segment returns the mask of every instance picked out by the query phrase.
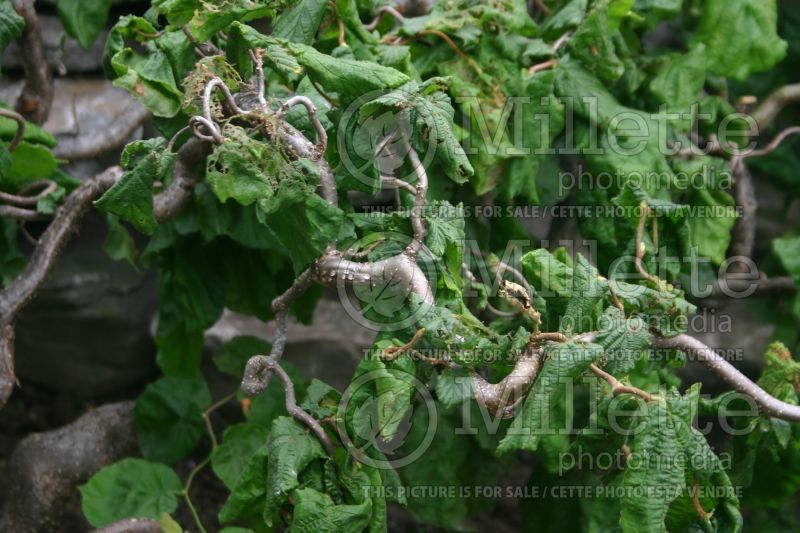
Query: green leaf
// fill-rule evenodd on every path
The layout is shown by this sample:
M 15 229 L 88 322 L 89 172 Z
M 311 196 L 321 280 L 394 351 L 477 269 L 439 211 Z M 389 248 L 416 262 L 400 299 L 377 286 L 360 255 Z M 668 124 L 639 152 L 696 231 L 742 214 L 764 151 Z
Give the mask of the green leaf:
M 653 94 L 661 103 L 666 104 L 668 112 L 689 113 L 691 104 L 699 103 L 706 76 L 706 53 L 704 45 L 700 44 L 691 49 L 688 53 L 675 55 L 668 59 L 651 82 L 650 89 Z
M 304 488 L 295 491 L 295 505 L 292 522 L 292 530 L 301 533 L 339 533 L 343 531 L 361 531 L 369 524 L 372 510 L 371 500 L 367 499 L 356 505 L 335 504 L 329 495 L 321 493 L 311 488 Z
M 211 459 L 212 468 L 214 472 L 230 490 L 234 490 L 245 468 L 259 448 L 263 447 L 267 441 L 268 429 L 258 424 L 244 423 L 229 426 L 224 433 L 222 441 L 212 454 Z
M 121 164 L 124 170 L 122 177 L 94 204 L 102 210 L 119 216 L 132 224 L 142 232 L 149 235 L 153 233 L 156 223 L 153 213 L 153 180 L 163 179 L 170 170 L 175 156 L 166 150 L 166 141 L 163 137 L 142 141 L 136 141 L 127 145 L 122 153 Z
M 112 0 L 57 0 L 56 5 L 59 18 L 67 33 L 78 40 L 83 48 L 89 49 L 102 31 L 106 22 Z
M 612 84 L 618 80 L 625 71 L 625 67 L 621 59 L 617 55 L 615 46 L 612 38 L 615 31 L 611 26 L 608 6 L 601 3 L 599 7 L 593 9 L 576 30 L 569 42 L 569 49 L 572 56 L 580 60 L 586 68 L 607 84 Z
M 134 458 L 127 458 L 102 469 L 92 476 L 87 483 L 79 487 L 82 498 L 82 510 L 90 524 L 95 527 L 101 527 L 112 522 L 126 518 L 136 517 L 158 519 L 164 513 L 171 513 L 177 509 L 180 495 L 183 489 L 182 483 L 173 470 L 165 465 Z
M 32 122 L 25 121 L 25 131 L 23 136 L 23 140 L 33 144 L 43 145 L 49 148 L 55 147 L 56 143 L 56 139 L 48 132 Z M 0 138 L 8 142 L 15 137 L 17 131 L 18 125 L 15 120 L 5 117 L 0 117 Z M 0 103 L 0 107 L 7 108 L 4 104 Z
M 726 253 L 730 243 L 732 230 L 737 220 L 735 199 L 726 191 L 700 188 L 694 190 L 693 198 L 690 200 L 692 205 L 705 209 L 704 214 L 697 216 L 689 217 L 688 221 L 692 236 L 692 243 L 696 246 L 699 253 L 710 258 L 714 264 L 720 264 L 725 261 Z
M 9 44 L 20 36 L 25 26 L 25 20 L 19 15 L 15 11 L 12 4 L 9 0 L 2 0 L 0 3 L 0 53 L 2 53 Z
M 50 178 L 57 169 L 59 162 L 47 147 L 38 144 L 34 144 L 23 140 L 11 154 L 11 161 L 6 174 L 0 178 L 0 188 L 11 190 L 18 190 L 31 181 Z
M 640 317 L 626 318 L 622 312 L 615 307 L 608 307 L 598 322 L 599 326 L 595 343 L 603 347 L 606 360 L 605 370 L 616 376 L 623 375 L 632 370 L 638 360 L 645 352 L 650 345 L 651 337 L 646 324 Z
M 103 55 L 103 68 L 108 78 L 112 80 L 114 85 L 125 88 L 157 117 L 173 117 L 180 111 L 183 94 L 179 88 L 168 55 L 150 41 L 144 43 L 146 55 L 141 55 L 125 45 L 125 40 L 147 41 L 147 35 L 158 34 L 156 28 L 144 18 L 124 15 L 111 30 Z
M 709 70 L 715 74 L 741 80 L 753 73 L 763 71 L 771 68 L 785 57 L 788 44 L 778 36 L 776 27 L 777 11 L 775 0 L 709 0 L 703 3 L 702 13 L 698 28 L 692 40 L 692 45 L 705 44 Z
M 287 250 L 294 265 L 295 272 L 299 273 L 314 260 L 319 257 L 331 242 L 338 236 L 340 228 L 344 220 L 344 213 L 339 209 L 318 196 L 295 183 L 283 181 L 275 197 L 267 201 L 259 201 L 260 213 L 264 222 Z M 298 236 L 303 234 L 304 238 L 299 240 Z
M 320 52 L 311 47 L 296 43 L 287 43 L 286 47 L 290 50 L 297 60 L 306 70 L 310 78 L 324 89 L 328 93 L 332 92 L 337 94 L 341 104 L 346 105 L 362 95 L 371 91 L 396 88 L 411 80 L 408 76 L 392 68 L 385 67 L 370 61 L 361 61 L 343 58 L 336 58 Z
M 521 153 L 511 159 L 509 172 L 505 178 L 498 186 L 504 198 L 510 202 L 516 197 L 521 196 L 532 204 L 540 204 L 537 183 L 537 175 L 542 164 L 547 156 L 544 152 L 550 147 L 563 130 L 565 121 L 564 104 L 554 96 L 555 71 L 544 71 L 522 81 L 521 95 L 530 98 L 530 102 L 520 106 L 515 112 L 522 114 L 522 142 L 515 142 L 513 149 Z
M 411 143 L 420 154 L 422 160 L 432 146 L 437 160 L 450 179 L 457 183 L 463 183 L 475 172 L 453 130 L 454 110 L 446 93 L 436 89 L 437 84 L 435 79 L 433 83 L 420 85 L 412 81 L 403 85 L 396 90 L 367 101 L 359 110 L 360 122 L 380 120 L 379 112 L 397 113 L 404 112 L 404 117 L 411 124 L 412 130 L 418 134 L 411 137 Z M 401 147 L 401 154 L 406 152 Z
M 149 385 L 137 400 L 134 412 L 134 417 L 140 450 L 146 458 L 172 465 L 192 452 L 200 440 L 205 430 L 202 412 L 211 404 L 211 396 L 207 386 L 202 379 L 195 379 L 164 377 Z
M 645 425 L 635 436 L 630 445 L 632 456 L 629 462 L 632 466 L 626 468 L 623 475 L 623 484 L 632 496 L 623 498 L 620 524 L 625 531 L 646 531 L 651 532 L 666 531 L 665 522 L 669 506 L 685 484 L 684 463 L 675 459 L 684 452 L 679 446 L 676 433 L 678 425 L 683 423 L 670 412 L 666 403 L 662 401 L 656 401 L 643 405 L 640 409 Z M 666 460 L 658 461 L 659 456 Z
M 267 446 L 263 444 L 249 459 L 243 467 L 236 483 L 218 516 L 220 523 L 230 522 L 235 520 L 242 521 L 246 519 L 260 522 L 266 493 L 267 457 Z
M 341 395 L 338 391 L 320 380 L 312 379 L 306 391 L 306 395 L 301 404 L 301 408 L 309 412 L 316 418 L 320 419 L 334 415 L 337 411 Z
M 273 35 L 294 42 L 310 45 L 313 41 L 323 17 L 328 3 L 326 0 L 308 0 L 300 2 L 292 8 L 285 11 L 278 16 L 273 27 Z
M 402 468 L 403 486 L 408 488 L 408 509 L 417 520 L 445 530 L 456 530 L 463 526 L 464 519 L 470 514 L 486 508 L 491 504 L 478 496 L 469 497 L 465 494 L 459 494 L 460 487 L 496 486 L 499 464 L 491 453 L 481 448 L 475 436 L 463 434 L 463 428 L 477 425 L 482 430 L 483 422 L 478 417 L 466 427 L 460 417 L 446 415 L 443 409 L 422 405 L 415 409 L 410 424 L 409 433 L 403 451 L 409 453 L 421 449 L 425 450 L 417 459 Z M 432 498 L 416 487 L 433 487 L 455 487 L 456 497 Z M 431 436 L 430 431 L 435 431 L 427 448 L 420 448 Z
M 223 128 L 224 143 L 215 148 L 211 155 L 207 158 L 207 179 L 220 201 L 224 202 L 231 198 L 244 205 L 248 205 L 256 201 L 273 197 L 282 179 L 286 179 L 289 174 L 298 174 L 274 145 L 252 139 L 243 128 L 227 123 Z
M 115 260 L 126 260 L 134 269 L 138 269 L 136 262 L 137 253 L 136 246 L 132 237 L 125 227 L 121 225 L 117 216 L 108 213 L 106 217 L 107 225 L 107 234 L 103 245 L 103 249 L 108 256 Z
M 474 380 L 470 370 L 465 368 L 457 369 L 445 369 L 442 373 L 438 375 L 435 388 L 437 400 L 446 408 L 462 406 L 466 402 L 470 402 L 474 396 Z
M 223 30 L 235 21 L 244 22 L 257 19 L 275 16 L 275 8 L 280 7 L 283 2 L 279 0 L 227 0 L 224 4 L 214 9 L 201 5 L 194 13 L 193 17 L 188 22 L 188 28 L 197 40 L 202 42 L 210 39 L 219 31 Z
M 270 354 L 271 344 L 257 337 L 246 335 L 234 337 L 234 338 L 217 349 L 212 357 L 214 364 L 220 371 L 239 378 L 243 375 L 245 367 L 249 358 L 255 355 L 265 355 Z
M 300 486 L 299 475 L 315 460 L 328 458 L 317 438 L 309 432 L 307 428 L 290 417 L 279 417 L 273 421 L 267 444 L 267 459 L 266 480 L 267 498 L 263 516 L 268 525 L 272 524 L 275 516 L 291 491 Z
M 170 24 L 174 26 L 181 26 L 187 23 L 192 17 L 194 13 L 200 6 L 200 0 L 152 0 L 152 8 L 155 14 L 160 14 L 165 16 Z
M 777 256 L 786 272 L 790 275 L 796 284 L 800 284 L 800 236 L 791 236 L 787 235 L 773 240 L 772 246 L 774 252 Z
M 565 397 L 564 388 L 569 388 L 575 384 L 574 380 L 602 356 L 602 348 L 595 344 L 585 344 L 569 342 L 561 344 L 550 343 L 545 347 L 547 358 L 532 388 L 525 400 L 521 410 L 497 448 L 497 453 L 501 454 L 516 450 L 536 451 L 543 440 L 555 440 L 563 452 L 570 446 L 566 435 L 557 433 L 558 428 L 571 427 L 566 424 L 567 417 L 571 417 L 572 413 L 566 413 L 562 405 Z M 571 394 L 571 390 L 566 390 L 567 394 Z
M 443 257 L 448 244 L 454 244 L 459 247 L 463 247 L 465 238 L 464 227 L 464 211 L 462 203 L 455 206 L 446 201 L 435 201 L 431 207 L 433 216 L 425 216 L 428 231 L 425 242 L 434 257 Z

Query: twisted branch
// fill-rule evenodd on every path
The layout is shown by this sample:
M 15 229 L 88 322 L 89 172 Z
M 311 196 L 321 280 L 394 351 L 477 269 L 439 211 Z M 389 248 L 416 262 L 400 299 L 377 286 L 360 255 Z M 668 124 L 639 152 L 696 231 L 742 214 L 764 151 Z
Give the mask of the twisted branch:
M 165 223 L 177 217 L 183 210 L 191 198 L 192 192 L 197 183 L 196 175 L 199 167 L 205 160 L 211 149 L 210 143 L 191 137 L 178 151 L 173 168 L 172 179 L 166 189 L 154 195 L 153 200 L 154 219 L 159 223 Z
M 308 427 L 320 441 L 329 456 L 334 457 L 334 451 L 333 446 L 328 436 L 317 420 L 297 405 L 295 391 L 291 379 L 288 375 L 273 357 L 259 355 L 250 358 L 246 366 L 242 386 L 246 393 L 248 389 L 254 390 L 266 388 L 269 379 L 273 374 L 277 374 L 282 383 L 285 397 L 285 408 L 290 415 Z
M 12 392 L 16 379 L 14 368 L 13 344 L 15 319 L 20 311 L 39 289 L 77 227 L 82 216 L 89 210 L 93 201 L 101 195 L 117 181 L 121 175 L 121 168 L 114 166 L 85 181 L 70 194 L 56 212 L 51 223 L 42 235 L 24 271 L 0 292 L 0 361 L 0 408 L 5 404 Z

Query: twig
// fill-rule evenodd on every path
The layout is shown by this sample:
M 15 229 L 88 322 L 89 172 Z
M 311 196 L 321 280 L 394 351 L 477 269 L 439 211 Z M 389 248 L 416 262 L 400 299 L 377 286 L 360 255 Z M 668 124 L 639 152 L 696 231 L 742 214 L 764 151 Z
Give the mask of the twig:
M 25 27 L 18 41 L 19 49 L 19 57 L 25 73 L 25 83 L 16 105 L 16 110 L 29 120 L 37 124 L 43 124 L 48 117 L 54 96 L 53 81 L 49 63 L 44 54 L 41 31 L 33 0 L 14 0 L 14 8 L 25 20 Z
M 4 108 L 0 108 L 0 116 L 12 119 L 17 122 L 17 129 L 13 138 L 7 147 L 9 152 L 13 152 L 22 140 L 23 140 L 25 131 L 25 120 L 23 116 L 16 112 Z
M 0 205 L 0 217 L 4 217 L 11 218 L 22 221 L 34 221 L 49 219 L 48 215 L 43 214 L 33 210 L 14 206 Z
M 612 375 L 606 372 L 594 363 L 592 363 L 589 368 L 595 375 L 604 380 L 611 386 L 613 396 L 616 396 L 622 394 L 632 394 L 641 398 L 646 402 L 652 402 L 658 398 L 636 387 L 625 385 Z
M 281 117 L 289 109 L 297 105 L 301 105 L 305 107 L 308 113 L 311 122 L 315 130 L 317 137 L 317 143 L 320 148 L 320 157 L 324 153 L 327 146 L 327 134 L 318 117 L 316 107 L 308 97 L 300 95 L 296 95 L 286 100 L 281 107 L 281 111 L 278 116 Z
M 459 48 L 448 35 L 438 30 L 432 29 L 428 29 L 424 30 L 420 30 L 416 35 L 428 35 L 435 36 L 445 41 L 445 43 L 475 71 L 478 76 L 482 76 L 483 72 L 479 65 L 475 61 L 475 60 Z
M 549 15 L 551 13 L 551 9 L 542 1 L 544 0 L 533 0 L 533 4 L 545 15 Z
M 727 278 L 722 278 L 716 281 L 713 286 L 711 292 L 707 298 L 724 298 L 741 295 L 754 296 L 769 296 L 795 293 L 797 289 L 792 278 L 786 276 L 766 278 L 754 280 Z M 747 295 L 751 288 L 753 293 Z
M 800 101 L 800 83 L 783 86 L 776 90 L 766 99 L 762 103 L 752 114 L 752 116 L 758 127 L 759 131 L 765 130 L 775 118 L 783 107 L 794 103 Z
M 414 204 L 410 216 L 413 233 L 413 240 L 405 250 L 405 253 L 415 261 L 418 250 L 422 247 L 426 234 L 426 228 L 422 218 L 422 211 L 427 204 L 428 179 L 426 170 L 421 162 L 417 152 L 411 145 L 408 131 L 405 126 L 401 121 L 400 126 L 400 130 L 405 147 L 408 152 L 409 161 L 417 176 L 417 181 L 415 187 L 415 191 Z
M 402 287 L 406 294 L 415 293 L 425 305 L 432 306 L 434 302 L 432 290 L 424 273 L 417 264 L 408 254 L 404 253 L 374 262 L 355 262 L 344 258 L 340 251 L 332 251 L 318 260 L 315 265 L 316 273 L 315 277 L 318 282 L 329 287 L 346 286 L 372 286 L 384 284 L 396 283 Z
M 262 51 L 259 49 L 255 51 L 249 49 L 248 51 L 255 68 L 256 74 L 256 87 L 257 97 L 262 108 L 267 108 L 268 103 L 264 95 L 265 89 L 265 80 L 263 68 Z
M 554 66 L 558 63 L 557 59 L 553 58 L 546 61 L 532 65 L 528 70 L 528 74 L 532 76 L 538 72 L 543 71 L 549 69 Z
M 40 288 L 69 239 L 76 229 L 79 221 L 91 206 L 93 201 L 114 184 L 121 175 L 121 168 L 114 166 L 85 181 L 70 194 L 56 212 L 52 221 L 41 237 L 22 274 L 0 291 L 0 358 L 0 408 L 5 404 L 12 391 L 15 381 L 13 348 L 14 322 L 19 312 Z
M 0 201 L 21 206 L 34 206 L 40 201 L 55 191 L 58 186 L 53 180 L 38 180 L 31 183 L 17 195 L 12 194 L 0 191 Z M 40 192 L 30 197 L 25 193 L 38 188 L 43 188 Z
M 224 53 L 211 42 L 201 42 L 196 39 L 189 29 L 188 25 L 183 25 L 182 30 L 189 41 L 194 45 L 197 55 L 204 57 L 219 55 L 224 55 Z
M 384 14 L 388 14 L 392 16 L 396 21 L 401 21 L 405 20 L 405 16 L 393 7 L 388 5 L 386 6 L 382 6 L 377 9 L 374 19 L 368 24 L 364 26 L 366 30 L 370 31 L 374 31 L 379 24 Z
M 742 157 L 759 157 L 768 155 L 774 151 L 786 138 L 792 135 L 800 134 L 800 126 L 792 126 L 785 129 L 778 133 L 772 141 L 763 148 L 754 150 L 750 152 L 742 152 Z
M 707 520 L 710 518 L 711 514 L 705 511 L 699 499 L 698 494 L 698 483 L 696 478 L 692 480 L 691 493 L 691 497 L 693 506 L 698 516 L 703 520 Z
M 648 273 L 643 264 L 643 259 L 646 251 L 646 247 L 644 243 L 644 233 L 645 225 L 650 213 L 649 206 L 644 201 L 639 205 L 642 212 L 637 228 L 635 246 L 636 246 L 635 257 L 635 266 L 637 270 L 643 278 L 661 287 L 661 281 L 658 277 Z
M 518 360 L 510 374 L 498 383 L 493 384 L 488 382 L 477 373 L 473 372 L 474 397 L 479 404 L 486 408 L 490 414 L 504 419 L 514 417 L 518 406 L 522 401 L 526 392 L 534 382 L 544 361 L 544 349 L 534 343 L 530 343 Z
M 674 337 L 654 337 L 654 346 L 660 348 L 678 349 L 696 358 L 736 390 L 752 398 L 766 415 L 792 422 L 800 422 L 800 406 L 792 405 L 777 399 L 769 394 L 705 344 L 698 340 L 686 334 L 680 334 Z
M 184 485 L 183 492 L 184 499 L 200 532 L 205 533 L 206 530 L 198 513 L 190 497 L 190 492 L 193 481 L 197 474 L 209 464 L 214 452 L 218 446 L 218 442 L 209 416 L 215 411 L 236 397 L 236 390 L 234 392 L 223 397 L 210 405 L 202 414 L 211 443 L 211 449 L 207 456 L 191 470 Z
M 744 163 L 742 155 L 734 155 L 731 159 L 732 172 L 735 179 L 735 193 L 736 201 L 741 210 L 741 215 L 737 220 L 733 229 L 729 248 L 730 256 L 748 258 L 752 257 L 755 240 L 757 221 L 756 217 L 758 205 L 751 175 Z M 730 266 L 730 272 L 741 272 L 747 267 L 741 262 L 736 262 Z
M 554 43 L 552 47 L 554 52 L 556 52 L 562 48 L 569 40 L 572 36 L 572 32 L 568 31 L 559 37 Z
M 250 383 L 267 383 L 272 374 L 277 374 L 283 385 L 285 397 L 285 406 L 288 413 L 297 420 L 307 426 L 315 435 L 319 439 L 329 456 L 334 457 L 333 446 L 328 436 L 318 421 L 297 405 L 293 383 L 290 378 L 274 358 L 265 356 L 254 356 L 248 361 L 242 385 L 244 390 L 246 381 Z
M 395 359 L 403 353 L 412 350 L 424 336 L 426 331 L 425 328 L 421 328 L 415 332 L 415 333 L 411 340 L 400 346 L 392 346 L 383 350 L 383 358 L 390 361 Z

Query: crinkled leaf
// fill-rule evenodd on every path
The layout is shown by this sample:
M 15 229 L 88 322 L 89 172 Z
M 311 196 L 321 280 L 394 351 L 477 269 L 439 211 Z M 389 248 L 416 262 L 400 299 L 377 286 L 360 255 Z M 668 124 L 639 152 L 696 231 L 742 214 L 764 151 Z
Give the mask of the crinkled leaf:
M 566 416 L 572 416 L 564 411 L 565 387 L 570 389 L 575 384 L 574 380 L 602 356 L 602 348 L 595 344 L 585 344 L 569 342 L 562 344 L 548 344 L 546 348 L 547 357 L 531 390 L 528 394 L 520 411 L 497 448 L 497 453 L 505 453 L 515 450 L 523 450 L 536 451 L 543 439 L 557 440 L 562 452 L 569 446 L 566 435 L 556 433 L 558 428 L 565 428 Z
M 308 0 L 300 2 L 296 5 L 280 14 L 277 18 L 273 30 L 273 35 L 287 40 L 304 44 L 310 45 L 314 39 L 325 12 L 328 2 L 325 0 Z
M 25 21 L 21 16 L 17 14 L 10 0 L 4 0 L 0 2 L 0 53 L 2 53 L 9 44 L 20 36 L 25 26 Z
M 705 44 L 709 70 L 716 74 L 742 80 L 752 73 L 769 69 L 785 57 L 788 44 L 778 36 L 776 27 L 777 11 L 775 0 L 710 0 L 703 3 L 700 22 L 692 41 L 695 46 L 700 43 Z
M 121 164 L 124 170 L 123 175 L 95 204 L 101 210 L 117 215 L 129 222 L 145 234 L 151 234 L 157 225 L 153 213 L 153 181 L 164 177 L 171 168 L 175 155 L 166 151 L 166 140 L 162 138 L 150 139 L 152 140 L 134 142 L 126 146 L 122 156 Z
M 305 468 L 309 466 L 313 461 L 327 457 L 318 440 L 308 429 L 289 417 L 279 417 L 273 421 L 270 431 L 267 446 L 266 490 L 267 498 L 264 510 L 264 519 L 268 524 L 272 524 L 275 515 L 280 507 L 286 500 L 288 494 L 300 485 L 299 477 Z
M 371 500 L 367 499 L 361 503 L 353 505 L 341 504 L 335 504 L 329 495 L 321 493 L 311 488 L 303 488 L 294 492 L 296 502 L 292 520 L 292 530 L 301 533 L 339 533 L 343 531 L 361 531 L 369 524 L 372 510 Z
M 213 452 L 211 458 L 211 464 L 214 472 L 230 490 L 234 490 L 245 468 L 257 451 L 266 444 L 269 431 L 264 426 L 250 423 L 230 425 L 225 431 L 222 441 Z

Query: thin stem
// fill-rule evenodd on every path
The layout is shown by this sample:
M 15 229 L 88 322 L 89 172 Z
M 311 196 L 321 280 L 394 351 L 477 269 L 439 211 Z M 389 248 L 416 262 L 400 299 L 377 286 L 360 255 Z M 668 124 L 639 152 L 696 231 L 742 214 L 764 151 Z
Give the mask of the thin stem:
M 16 195 L 0 191 L 0 201 L 2 201 L 20 206 L 35 206 L 38 202 L 54 192 L 58 186 L 53 180 L 38 180 L 31 183 L 22 190 L 19 195 Z M 28 196 L 27 192 L 38 188 L 43 188 L 40 192 L 32 196 Z
M 635 267 L 642 277 L 660 287 L 662 282 L 658 277 L 648 273 L 643 264 L 643 259 L 646 251 L 646 247 L 644 243 L 644 233 L 646 222 L 649 216 L 650 212 L 649 206 L 644 201 L 639 205 L 642 212 L 637 228 L 635 244 L 636 248 L 634 261 Z
M 203 460 L 194 467 L 188 476 L 183 491 L 184 499 L 190 511 L 199 530 L 204 533 L 206 532 L 201 519 L 194 505 L 191 500 L 190 491 L 194 479 L 199 472 L 208 465 L 214 452 L 218 446 L 218 442 L 209 416 L 215 411 L 236 397 L 236 390 L 211 404 L 202 414 L 205 424 L 207 432 L 211 441 L 211 450 Z
M 281 110 L 281 115 L 291 108 L 297 105 L 301 105 L 306 108 L 311 122 L 315 130 L 317 137 L 317 143 L 320 147 L 320 155 L 324 153 L 327 145 L 327 134 L 318 116 L 316 107 L 308 97 L 300 95 L 296 95 L 286 100 L 283 104 Z
M 9 152 L 13 152 L 22 140 L 24 138 L 25 128 L 25 120 L 23 116 L 16 112 L 8 109 L 0 108 L 0 116 L 11 119 L 17 122 L 17 129 L 13 138 L 7 147 Z
M 401 21 L 405 20 L 405 16 L 393 7 L 388 5 L 386 6 L 382 6 L 377 9 L 374 19 L 369 23 L 364 26 L 366 30 L 370 31 L 374 31 L 379 24 L 384 14 L 388 14 L 392 16 L 396 21 Z
M 772 141 L 762 148 L 754 150 L 750 152 L 743 152 L 741 153 L 743 157 L 759 157 L 769 155 L 788 137 L 793 135 L 800 134 L 800 126 L 793 126 L 786 128 L 777 134 Z
M 766 99 L 762 103 L 752 114 L 752 116 L 758 126 L 759 130 L 762 131 L 768 127 L 778 114 L 782 108 L 793 103 L 800 101 L 800 83 L 783 86 L 776 90 Z
M 692 482 L 691 491 L 691 495 L 692 503 L 696 513 L 702 520 L 707 520 L 711 517 L 710 513 L 706 512 L 702 506 L 698 496 L 698 483 L 696 477 Z
M 651 402 L 659 398 L 636 387 L 625 385 L 612 375 L 606 372 L 594 363 L 592 363 L 589 368 L 595 375 L 604 380 L 611 386 L 612 394 L 615 396 L 622 394 L 632 394 L 641 398 L 646 402 Z
M 558 63 L 557 59 L 553 58 L 546 61 L 532 65 L 528 70 L 528 74 L 532 76 L 538 72 L 543 71 L 549 69 L 553 67 Z

